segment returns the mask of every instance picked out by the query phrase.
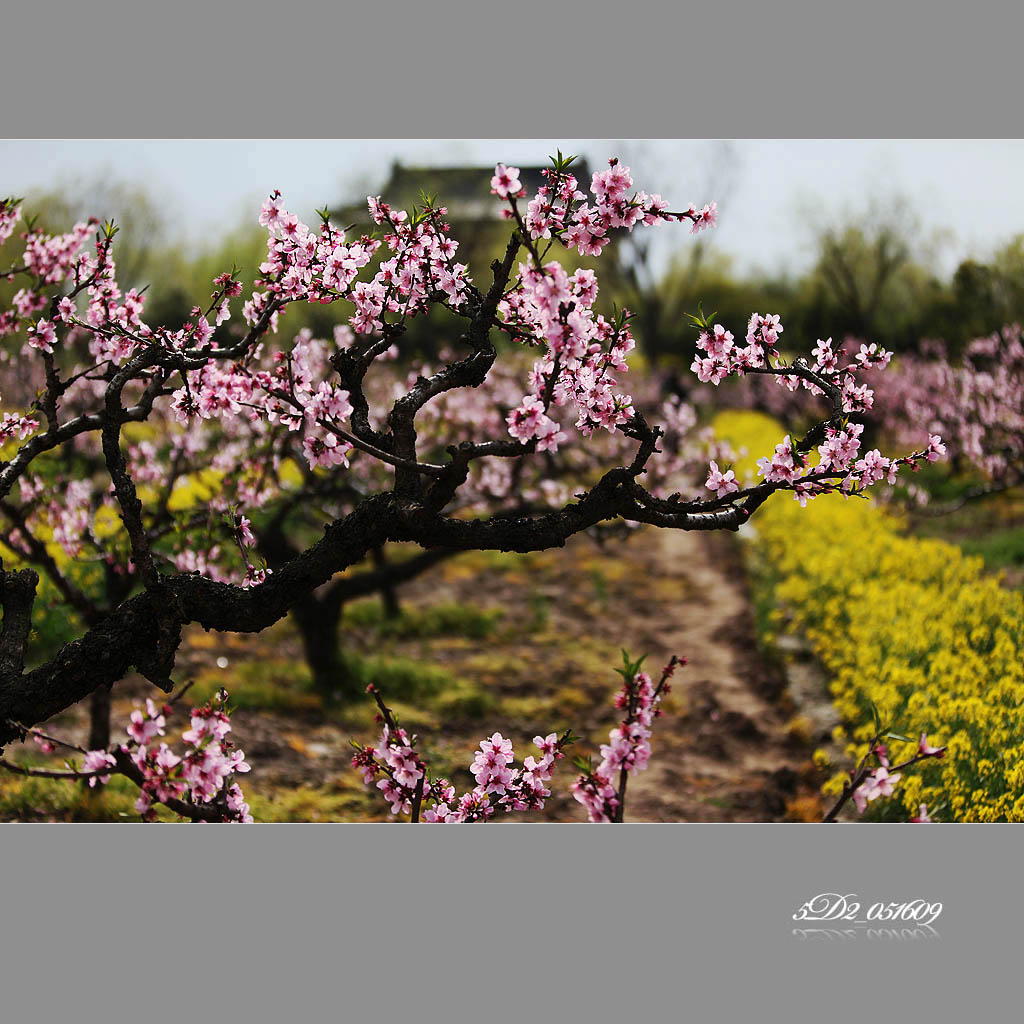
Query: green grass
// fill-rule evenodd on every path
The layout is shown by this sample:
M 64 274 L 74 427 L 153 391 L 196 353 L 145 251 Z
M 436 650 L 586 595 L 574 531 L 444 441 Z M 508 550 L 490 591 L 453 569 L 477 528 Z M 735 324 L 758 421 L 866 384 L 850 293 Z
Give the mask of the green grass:
M 249 710 L 295 713 L 317 712 L 323 707 L 323 698 L 311 689 L 311 676 L 304 661 L 270 658 L 265 660 L 236 662 L 227 670 L 209 668 L 200 672 L 188 694 L 188 702 L 194 706 L 204 704 L 224 686 L 229 692 L 231 707 Z
M 1024 568 L 1024 525 L 1015 528 L 994 532 L 981 537 L 969 538 L 960 542 L 960 546 L 967 555 L 980 555 L 984 560 L 987 568 L 995 570 L 1005 568 Z
M 255 822 L 324 822 L 363 821 L 386 817 L 386 805 L 379 798 L 376 790 L 365 790 L 353 772 L 355 782 L 351 788 L 301 786 L 296 788 L 281 788 L 267 794 L 251 792 L 243 786 Z
M 948 464 L 940 461 L 939 463 L 919 465 L 918 471 L 911 476 L 908 474 L 905 482 L 912 483 L 928 492 L 932 505 L 940 505 L 952 503 L 963 497 L 982 482 L 974 477 L 951 473 Z
M 544 630 L 549 623 L 551 610 L 551 602 L 550 598 L 536 589 L 531 587 L 528 596 L 528 601 L 531 611 L 530 632 L 538 632 Z
M 438 712 L 444 721 L 450 721 L 458 719 L 479 719 L 492 712 L 497 702 L 493 695 L 476 684 L 466 680 L 458 680 L 453 687 L 440 694 L 431 702 L 431 706 Z
M 138 788 L 125 777 L 113 776 L 108 785 L 94 790 L 79 782 L 4 775 L 0 780 L 0 821 L 123 822 L 137 822 L 141 820 L 133 805 L 139 794 Z M 163 808 L 158 808 L 159 820 L 170 821 L 177 820 L 175 815 Z
M 743 545 L 741 549 L 744 564 L 747 570 L 747 578 L 753 613 L 756 641 L 760 657 L 768 664 L 780 668 L 786 659 L 778 646 L 779 610 L 775 595 L 776 588 L 780 581 L 779 575 L 765 559 L 758 556 L 756 545 Z
M 922 515 L 914 521 L 911 531 L 915 536 L 939 538 L 958 545 L 966 554 L 982 556 L 987 570 L 996 571 L 1004 569 L 1017 570 L 1024 568 L 1024 496 L 1019 489 L 969 501 L 960 508 L 943 515 Z M 947 493 L 955 486 L 948 481 L 940 492 L 933 491 L 932 507 L 941 507 L 943 502 L 954 501 L 966 491 L 966 486 L 950 497 Z
M 474 639 L 485 639 L 493 633 L 503 614 L 502 609 L 490 609 L 454 602 L 446 602 L 428 606 L 403 608 L 397 618 L 387 618 L 380 599 L 367 599 L 352 603 L 344 612 L 345 624 L 373 630 L 377 635 L 403 639 L 442 636 L 463 636 Z
M 406 657 L 342 651 L 341 657 L 348 688 L 358 698 L 346 700 L 344 707 L 361 706 L 371 701 L 365 690 L 372 683 L 388 701 L 421 704 L 425 712 L 451 718 L 474 718 L 482 716 L 494 708 L 494 698 L 476 683 L 458 676 L 437 663 Z M 302 660 L 271 659 L 255 662 L 237 662 L 228 669 L 205 669 L 200 672 L 188 694 L 188 702 L 196 707 L 213 697 L 223 685 L 228 691 L 232 709 L 275 712 L 285 714 L 322 714 L 326 709 L 325 699 L 312 688 L 310 673 Z
M 91 789 L 79 783 L 44 779 L 6 776 L 0 780 L 0 821 L 43 822 L 101 822 L 138 823 L 142 820 L 134 807 L 139 791 L 135 785 L 123 777 L 114 776 L 108 785 L 99 789 Z M 255 792 L 242 778 L 241 783 L 256 822 L 364 821 L 383 816 L 375 791 L 366 791 L 356 780 L 350 788 L 333 786 L 282 788 L 265 793 Z M 179 817 L 165 808 L 155 805 L 158 821 L 177 822 Z
M 386 696 L 398 700 L 420 699 L 450 690 L 457 685 L 457 678 L 441 666 L 404 657 L 394 657 L 343 652 L 342 657 L 346 674 L 352 681 L 354 687 L 361 691 L 372 684 Z
M 422 713 L 440 721 L 481 718 L 495 707 L 494 697 L 474 681 L 456 676 L 440 665 L 408 658 L 357 654 L 347 652 L 342 655 L 347 670 L 362 691 L 372 684 L 388 704 L 417 705 Z

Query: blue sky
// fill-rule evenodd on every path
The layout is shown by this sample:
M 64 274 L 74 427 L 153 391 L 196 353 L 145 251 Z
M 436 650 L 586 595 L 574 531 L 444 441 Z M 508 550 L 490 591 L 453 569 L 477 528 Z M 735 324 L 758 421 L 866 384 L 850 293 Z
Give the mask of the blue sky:
M 593 165 L 619 153 L 633 166 L 638 187 L 661 192 L 674 203 L 718 199 L 721 214 L 714 247 L 733 256 L 739 269 L 762 268 L 773 272 L 802 270 L 811 257 L 814 226 L 855 216 L 882 215 L 898 197 L 907 200 L 919 225 L 920 253 L 947 274 L 965 256 L 984 257 L 1024 229 L 1024 141 L 760 140 L 725 143 L 673 140 L 626 142 L 579 140 L 322 140 L 0 141 L 0 193 L 26 194 L 67 183 L 113 178 L 142 184 L 168 204 L 172 232 L 190 243 L 255 213 L 262 195 L 279 187 L 291 209 L 306 217 L 318 206 L 380 189 L 392 160 L 422 164 L 543 163 L 555 149 L 587 155 Z M 661 239 L 662 254 L 687 243 L 684 230 Z

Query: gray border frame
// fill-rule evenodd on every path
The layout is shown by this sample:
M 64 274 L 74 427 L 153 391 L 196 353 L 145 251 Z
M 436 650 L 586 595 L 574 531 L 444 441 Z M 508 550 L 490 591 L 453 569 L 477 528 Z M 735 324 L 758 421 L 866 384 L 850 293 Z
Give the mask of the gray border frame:
M 671 825 L 384 832 L 378 825 L 182 829 L 12 825 L 0 827 L 2 932 L 0 936 L 0 988 L 5 1015 L 111 1012 L 210 1019 L 224 1009 L 259 1019 L 373 1012 L 389 1022 L 408 1012 L 450 1020 L 537 1017 L 623 1021 L 663 1014 L 733 1022 L 746 1017 L 830 1021 L 909 1013 L 941 1022 L 978 1014 L 978 1004 L 1005 1010 L 1017 988 L 1016 906 L 1020 827 L 947 826 L 940 831 L 877 826 Z M 307 3 L 116 4 L 96 1 L 70 9 L 44 2 L 5 10 L 0 84 L 6 137 L 487 136 L 1006 136 L 1020 133 L 1017 13 L 983 2 L 954 12 L 922 3 L 719 5 L 710 12 L 639 2 L 626 6 L 433 4 L 406 15 L 393 7 L 320 10 Z M 855 892 L 870 900 L 925 898 L 945 903 L 937 941 L 797 941 L 790 916 L 801 902 L 823 891 Z M 264 85 L 270 64 L 283 69 L 284 88 L 273 94 Z
M 366 824 L 187 828 L 23 825 L 3 827 L 4 913 L 0 982 L 6 1014 L 17 1008 L 51 1017 L 91 1014 L 91 1007 L 171 1009 L 187 1018 L 212 1020 L 214 1006 L 263 1019 L 310 1019 L 319 1011 L 347 1020 L 368 1012 L 394 1022 L 408 1014 L 445 1020 L 530 1019 L 622 1021 L 667 1011 L 677 1019 L 834 1021 L 878 1016 L 946 1021 L 964 1019 L 982 999 L 1006 998 L 1017 989 L 1017 829 L 1011 826 L 947 826 L 940 831 L 889 826 L 661 825 L 600 829 L 579 825 L 468 829 L 403 829 Z M 944 904 L 931 932 L 802 938 L 792 916 L 803 902 L 822 892 L 858 894 L 864 902 L 921 899 Z
M 768 6 L 721 0 L 712 7 L 671 7 L 655 0 L 495 4 L 442 0 L 404 12 L 396 5 L 327 7 L 305 0 L 281 4 L 265 0 L 181 0 L 173 5 L 146 0 L 94 0 L 85 6 L 38 0 L 5 8 L 0 27 L 6 45 L 0 73 L 4 111 L 0 134 L 9 138 L 180 137 L 612 137 L 1000 137 L 1021 133 L 1017 61 L 1022 15 L 1007 4 L 984 0 L 954 10 L 919 0 L 863 0 L 855 5 L 828 0 L 781 0 Z

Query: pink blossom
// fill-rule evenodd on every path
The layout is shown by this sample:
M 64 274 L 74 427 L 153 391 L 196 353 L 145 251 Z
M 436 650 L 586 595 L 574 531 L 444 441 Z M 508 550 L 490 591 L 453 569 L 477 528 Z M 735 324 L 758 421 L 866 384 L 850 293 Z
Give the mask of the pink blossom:
M 267 567 L 258 567 L 251 564 L 247 564 L 246 569 L 246 576 L 242 583 L 243 589 L 249 589 L 265 582 L 268 576 L 272 574 L 272 570 Z
M 811 369 L 818 371 L 832 372 L 838 367 L 838 358 L 832 349 L 832 339 L 831 337 L 824 341 L 819 339 L 812 351 L 815 361 Z
M 39 428 L 39 421 L 29 417 L 15 415 L 11 413 L 4 413 L 0 423 L 0 444 L 16 435 L 23 440 Z
M 739 490 L 733 469 L 723 474 L 720 472 L 717 462 L 713 460 L 710 463 L 710 470 L 705 487 L 715 493 L 717 498 Z
M 56 749 L 55 744 L 34 729 L 30 734 L 33 740 L 42 751 L 47 754 L 51 753 Z
M 251 529 L 251 522 L 245 515 L 239 514 L 236 517 L 236 531 L 241 542 L 246 545 L 254 545 L 255 539 Z
M 934 462 L 946 454 L 946 447 L 939 435 L 930 435 L 928 440 L 927 461 Z
M 855 469 L 860 476 L 862 485 L 867 486 L 885 477 L 891 461 L 883 456 L 877 448 L 867 453 L 864 458 L 856 462 Z
M 151 699 L 147 699 L 145 712 L 138 709 L 131 712 L 129 725 L 126 730 L 129 736 L 141 746 L 146 746 L 155 736 L 164 735 L 166 724 L 166 719 L 158 710 Z
M 56 341 L 56 333 L 52 323 L 41 318 L 30 332 L 28 344 L 33 348 L 48 354 L 52 354 L 53 346 Z
M 856 361 L 863 366 L 876 366 L 880 368 L 885 367 L 891 361 L 892 353 L 886 351 L 873 343 L 870 345 L 862 344 L 859 352 L 855 357 Z
M 794 480 L 798 475 L 798 470 L 794 458 L 791 437 L 787 434 L 781 443 L 776 446 L 775 453 L 770 460 L 764 456 L 757 461 L 758 474 L 764 476 L 768 482 L 788 482 Z
M 858 813 L 863 813 L 868 803 L 876 799 L 880 796 L 890 796 L 894 791 L 894 785 L 901 777 L 900 773 L 891 774 L 886 766 L 882 765 L 867 775 L 862 783 L 852 794 Z
M 519 168 L 498 163 L 495 170 L 495 174 L 491 180 L 491 188 L 493 193 L 504 199 L 520 195 L 522 191 Z
M 713 201 L 709 204 L 704 206 L 697 214 L 693 222 L 691 229 L 691 233 L 696 233 L 702 230 L 714 227 L 717 222 L 717 203 Z
M 116 763 L 115 758 L 106 751 L 94 750 L 87 753 L 83 759 L 82 772 L 96 772 L 107 767 L 113 767 Z M 88 781 L 90 787 L 94 787 L 98 781 L 104 784 L 109 782 L 110 774 L 91 776 Z
M 328 432 L 321 434 L 310 431 L 303 440 L 303 452 L 310 466 L 327 468 L 340 465 L 347 468 L 349 464 L 348 455 L 353 450 L 352 446 L 340 440 L 335 434 Z

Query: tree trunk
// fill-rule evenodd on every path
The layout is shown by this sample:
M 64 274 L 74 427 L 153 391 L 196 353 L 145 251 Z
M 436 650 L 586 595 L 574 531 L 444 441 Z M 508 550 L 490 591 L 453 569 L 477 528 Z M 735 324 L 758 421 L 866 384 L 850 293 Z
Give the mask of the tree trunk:
M 111 687 L 106 684 L 93 691 L 90 700 L 90 727 L 88 745 L 88 750 L 105 750 L 109 747 L 111 732 Z
M 399 618 L 401 610 L 397 591 L 393 583 L 386 582 L 381 585 L 380 591 L 385 615 L 390 621 Z M 374 547 L 372 551 L 372 559 L 375 570 L 382 572 L 389 566 L 383 547 Z
M 311 593 L 293 608 L 292 615 L 301 635 L 306 661 L 311 673 L 315 691 L 328 703 L 346 702 L 364 696 L 362 682 L 354 676 L 341 651 L 340 636 L 340 622 L 344 603 L 334 599 L 334 595 L 319 599 Z
M 89 704 L 90 728 L 87 746 L 89 750 L 105 750 L 109 747 L 111 732 L 111 685 L 102 685 L 90 695 Z M 104 784 L 99 778 L 88 780 L 82 779 L 80 783 L 94 793 L 101 789 Z

